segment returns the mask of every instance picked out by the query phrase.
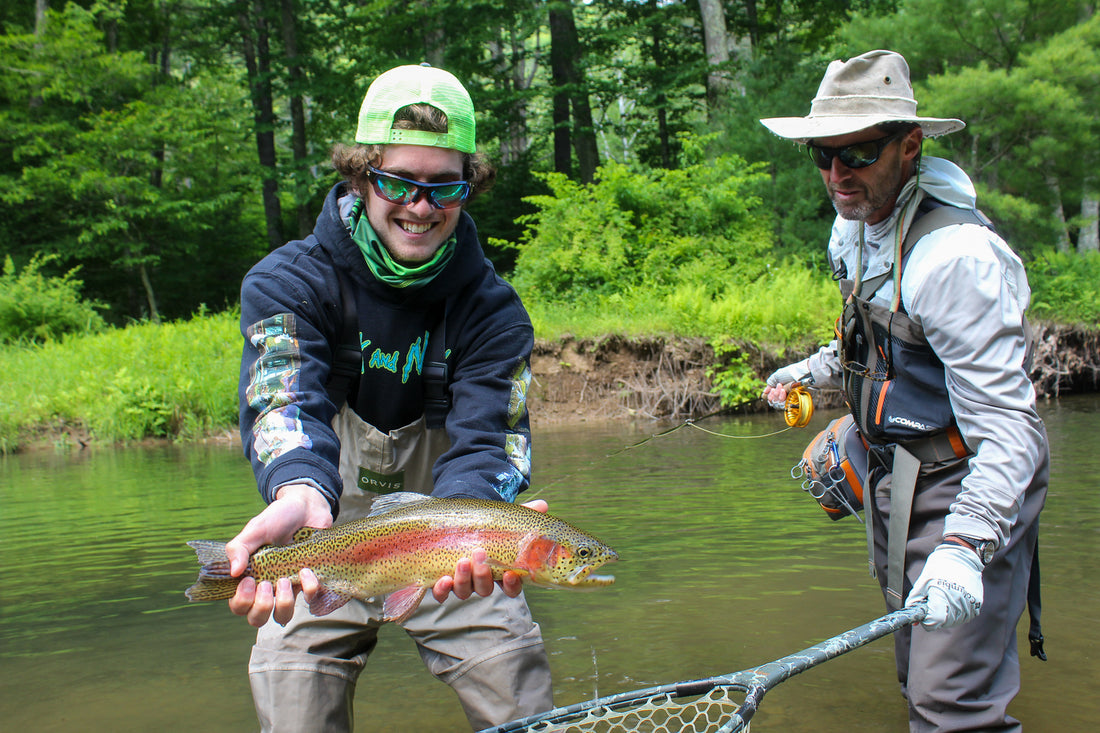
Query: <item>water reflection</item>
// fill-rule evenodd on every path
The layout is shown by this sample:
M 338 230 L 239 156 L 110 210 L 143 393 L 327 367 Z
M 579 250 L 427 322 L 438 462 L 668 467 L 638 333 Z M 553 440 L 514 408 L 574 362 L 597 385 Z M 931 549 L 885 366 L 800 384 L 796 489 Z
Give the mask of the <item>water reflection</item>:
M 786 473 L 823 415 L 807 430 L 755 438 L 776 429 L 774 416 L 706 421 L 703 427 L 732 437 L 717 437 L 690 426 L 630 448 L 657 429 L 645 423 L 538 429 L 535 482 L 551 510 L 600 536 L 621 552 L 614 586 L 587 593 L 533 589 L 528 596 L 550 649 L 559 705 L 632 688 L 732 671 L 777 658 L 882 614 L 882 600 L 865 570 L 863 528 L 851 519 L 831 523 Z M 252 631 L 221 604 L 187 604 L 182 594 L 196 572 L 186 539 L 230 537 L 260 506 L 247 465 L 234 447 L 166 447 L 21 455 L 0 460 L 0 711 L 6 726 L 44 731 L 255 730 L 245 671 Z M 1095 718 L 1100 667 L 1090 650 L 1097 649 L 1099 503 L 1093 489 L 1100 466 L 1095 444 L 1100 399 L 1092 396 L 1059 401 L 1044 408 L 1054 450 L 1051 492 L 1043 523 L 1044 628 L 1052 661 L 1042 664 L 1023 655 L 1024 688 L 1013 711 L 1031 731 L 1087 730 Z M 892 644 L 886 639 L 806 672 L 769 693 L 753 729 L 792 731 L 905 730 L 905 710 L 893 680 Z M 424 672 L 410 642 L 397 630 L 384 635 L 358 689 L 359 730 L 444 731 L 466 729 L 452 693 Z M 1050 699 L 1058 699 L 1058 715 L 1050 715 Z

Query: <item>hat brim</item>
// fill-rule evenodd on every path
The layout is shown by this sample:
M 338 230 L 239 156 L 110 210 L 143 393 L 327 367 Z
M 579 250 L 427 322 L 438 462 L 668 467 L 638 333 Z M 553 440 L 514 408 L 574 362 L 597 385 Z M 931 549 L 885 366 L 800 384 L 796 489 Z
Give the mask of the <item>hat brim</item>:
M 891 115 L 851 115 L 845 116 L 795 117 L 767 118 L 759 121 L 777 136 L 805 144 L 810 140 L 852 134 L 882 124 L 893 122 L 913 122 L 919 124 L 925 137 L 937 137 L 963 129 L 966 125 L 962 120 L 946 118 L 924 118 L 918 117 L 902 118 Z

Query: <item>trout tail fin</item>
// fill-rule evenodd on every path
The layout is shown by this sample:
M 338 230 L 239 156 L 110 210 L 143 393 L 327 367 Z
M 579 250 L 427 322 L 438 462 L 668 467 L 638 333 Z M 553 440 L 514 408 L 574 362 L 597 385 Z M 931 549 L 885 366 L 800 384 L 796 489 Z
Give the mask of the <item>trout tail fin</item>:
M 198 578 L 194 584 L 184 592 L 190 601 L 206 601 L 230 599 L 234 594 L 241 578 L 231 576 L 229 560 L 225 552 L 225 543 L 212 541 L 191 541 L 186 543 L 195 550 L 198 561 L 201 565 Z

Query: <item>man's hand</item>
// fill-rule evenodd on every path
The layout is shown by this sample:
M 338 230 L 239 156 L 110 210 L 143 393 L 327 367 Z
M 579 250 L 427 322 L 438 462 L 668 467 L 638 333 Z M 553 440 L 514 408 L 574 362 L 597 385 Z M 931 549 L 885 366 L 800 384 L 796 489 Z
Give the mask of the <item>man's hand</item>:
M 460 599 L 466 600 L 475 593 L 484 597 L 492 594 L 495 583 L 490 566 L 486 562 L 487 555 L 484 550 L 478 550 L 473 553 L 473 557 L 459 560 L 454 575 L 441 577 L 432 588 L 433 597 L 442 604 L 452 592 Z M 510 597 L 517 597 L 522 590 L 523 575 L 512 571 L 506 571 L 500 583 L 503 592 Z M 545 513 L 548 509 L 548 503 L 540 499 L 523 504 L 527 507 Z
M 980 611 L 983 602 L 982 563 L 976 552 L 969 548 L 949 543 L 938 545 L 929 556 L 923 570 L 906 600 L 907 608 L 927 597 L 929 612 L 921 624 L 928 629 L 949 628 L 966 622 L 976 617 Z
M 766 379 L 766 386 L 762 395 L 774 409 L 784 409 L 787 395 L 791 388 L 799 382 L 800 376 L 795 374 L 791 366 L 786 366 L 774 372 Z
M 230 561 L 230 574 L 236 577 L 245 572 L 250 555 L 264 545 L 288 543 L 298 529 L 306 526 L 320 528 L 331 526 L 333 520 L 328 502 L 313 486 L 302 484 L 288 484 L 278 490 L 276 500 L 246 524 L 242 531 L 226 545 L 226 553 Z M 319 583 L 312 570 L 304 569 L 299 573 L 300 588 L 294 586 L 288 578 L 282 578 L 273 586 L 267 580 L 258 584 L 251 578 L 243 578 L 237 588 L 236 594 L 229 601 L 229 607 L 237 615 L 246 616 L 251 625 L 261 627 L 270 616 L 283 625 L 292 618 L 296 592 L 300 589 L 310 600 L 320 588 Z

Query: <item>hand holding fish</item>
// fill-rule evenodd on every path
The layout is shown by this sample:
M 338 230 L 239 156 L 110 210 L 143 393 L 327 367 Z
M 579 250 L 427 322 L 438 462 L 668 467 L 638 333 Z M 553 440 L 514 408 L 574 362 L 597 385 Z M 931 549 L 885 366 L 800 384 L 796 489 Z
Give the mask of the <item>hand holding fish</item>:
M 466 600 L 475 592 L 482 596 L 490 595 L 496 582 L 493 577 L 492 570 L 487 563 L 487 553 L 483 550 L 475 550 L 471 557 L 459 560 L 454 576 L 444 576 L 435 583 L 432 590 L 433 596 L 438 602 L 443 603 L 452 591 L 459 599 Z M 510 597 L 517 597 L 522 590 L 523 577 L 512 571 L 505 571 L 500 583 L 503 592 Z M 537 499 L 522 505 L 544 514 L 549 510 L 546 501 Z
M 249 522 L 236 537 L 226 544 L 225 550 L 230 562 L 230 576 L 239 577 L 246 571 L 251 554 L 265 545 L 280 545 L 288 543 L 295 532 L 305 526 L 322 528 L 331 526 L 333 521 L 329 504 L 320 492 L 311 486 L 303 484 L 290 484 L 280 488 L 273 502 Z M 258 582 L 247 576 L 242 578 L 233 597 L 229 601 L 230 608 L 235 614 L 248 617 L 249 623 L 256 627 L 262 626 L 271 616 L 280 624 L 286 624 L 293 614 L 296 593 L 293 582 L 288 578 L 280 578 L 273 587 L 270 581 Z M 306 567 L 299 574 L 300 587 L 307 600 L 312 600 L 320 586 L 316 576 Z
M 437 499 L 417 494 L 393 494 L 377 499 L 369 517 L 333 527 L 326 500 L 310 486 L 285 486 L 273 503 L 256 517 L 231 542 L 189 541 L 202 566 L 198 580 L 186 593 L 193 602 L 231 598 L 230 608 L 258 627 L 270 617 L 283 624 L 292 617 L 296 593 L 301 590 L 315 615 L 325 615 L 353 598 L 384 597 L 384 620 L 401 621 L 413 612 L 429 588 L 440 602 L 453 593 L 460 599 L 490 594 L 498 582 L 509 596 L 519 595 L 525 578 L 536 585 L 577 588 L 607 586 L 614 578 L 592 574 L 592 570 L 618 557 L 609 546 L 547 513 L 547 503 L 539 499 L 521 507 L 504 502 L 467 499 Z M 285 544 L 293 530 L 292 543 Z
M 452 592 L 461 600 L 475 593 L 488 595 L 498 581 L 507 594 L 518 594 L 524 581 L 549 588 L 600 588 L 613 583 L 614 577 L 594 575 L 593 570 L 619 558 L 614 550 L 576 527 L 546 513 L 546 502 L 537 501 L 528 506 L 477 499 L 441 499 L 414 493 L 395 493 L 378 497 L 365 517 L 334 527 L 324 498 L 307 486 L 288 487 L 232 540 L 232 560 L 228 544 L 210 540 L 189 540 L 201 567 L 198 579 L 186 592 L 191 602 L 232 599 L 231 608 L 257 626 L 265 622 L 269 613 L 280 624 L 292 616 L 297 589 L 304 593 L 311 613 L 322 617 L 353 599 L 378 599 L 383 605 L 382 621 L 405 621 L 428 592 L 444 600 Z M 257 546 L 246 560 L 240 571 L 241 553 Z M 289 531 L 301 525 L 289 543 L 285 544 Z M 310 522 L 327 526 L 310 528 Z

